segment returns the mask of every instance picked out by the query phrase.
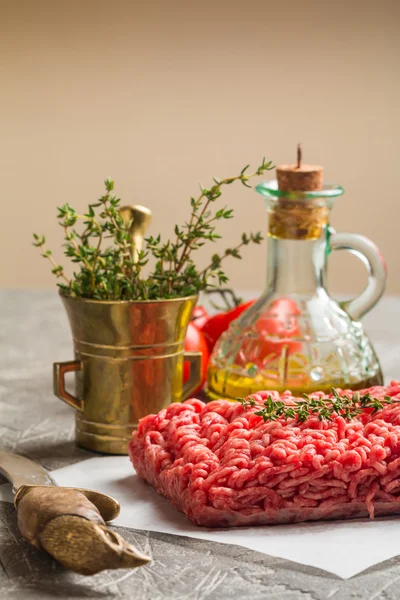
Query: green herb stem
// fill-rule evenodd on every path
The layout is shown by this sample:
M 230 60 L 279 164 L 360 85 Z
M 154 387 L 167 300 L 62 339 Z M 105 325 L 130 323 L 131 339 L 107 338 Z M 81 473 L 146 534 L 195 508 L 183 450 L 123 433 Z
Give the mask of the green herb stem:
M 51 250 L 47 249 L 45 245 L 45 237 L 40 238 L 37 234 L 34 234 L 34 240 L 33 245 L 40 248 L 42 252 L 42 256 L 48 260 L 52 266 L 52 273 L 58 277 L 63 279 L 69 288 L 71 281 L 65 276 L 63 267 L 54 260 Z
M 210 203 L 216 200 L 221 194 L 221 187 L 232 184 L 237 181 L 241 181 L 246 187 L 251 187 L 247 182 L 252 178 L 260 175 L 265 171 L 273 168 L 272 163 L 265 163 L 265 157 L 262 163 L 254 173 L 245 175 L 248 165 L 241 171 L 240 175 L 234 177 L 226 178 L 220 181 L 215 178 L 216 185 L 208 190 L 203 188 L 200 195 L 195 202 L 188 227 L 187 235 L 187 239 L 183 247 L 182 253 L 180 258 L 175 266 L 176 272 L 179 272 L 183 266 L 193 244 L 199 239 L 196 235 L 192 235 L 201 222 L 209 207 Z M 197 208 L 206 196 L 207 200 L 201 211 L 200 215 L 196 215 Z M 207 222 L 203 224 L 203 228 L 219 217 L 215 216 Z

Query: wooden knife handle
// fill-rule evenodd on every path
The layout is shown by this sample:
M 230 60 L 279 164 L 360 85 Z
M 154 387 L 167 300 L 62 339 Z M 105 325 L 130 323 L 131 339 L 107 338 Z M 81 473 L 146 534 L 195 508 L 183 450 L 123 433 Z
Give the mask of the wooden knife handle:
M 15 500 L 19 530 L 25 539 L 38 548 L 44 550 L 65 567 L 83 575 L 92 575 L 106 569 L 129 568 L 137 567 L 149 562 L 150 558 L 142 554 L 116 533 L 107 529 L 103 516 L 107 519 L 117 516 L 110 505 L 105 507 L 101 500 L 97 506 L 92 502 L 99 495 L 94 492 L 69 488 L 46 486 L 23 486 L 18 491 Z

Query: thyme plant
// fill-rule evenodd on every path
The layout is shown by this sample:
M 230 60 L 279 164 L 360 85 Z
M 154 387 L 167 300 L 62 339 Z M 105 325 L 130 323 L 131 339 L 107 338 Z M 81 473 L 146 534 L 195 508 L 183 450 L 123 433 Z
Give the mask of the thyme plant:
M 214 206 L 222 194 L 223 188 L 238 181 L 250 188 L 249 180 L 273 168 L 272 163 L 264 160 L 253 173 L 248 173 L 249 165 L 243 168 L 239 175 L 221 180 L 214 179 L 214 184 L 209 188 L 200 187 L 200 194 L 190 200 L 191 211 L 189 220 L 180 226 L 176 224 L 173 238 L 163 242 L 161 236 L 145 238 L 145 248 L 139 252 L 133 252 L 132 242 L 129 232 L 132 223 L 126 222 L 119 213 L 121 200 L 114 195 L 114 181 L 105 179 L 105 192 L 96 203 L 89 204 L 86 214 L 80 214 L 67 203 L 58 209 L 57 219 L 64 232 L 64 254 L 77 266 L 72 278 L 68 278 L 63 267 L 54 260 L 51 250 L 47 249 L 45 237 L 34 234 L 34 245 L 41 249 L 42 256 L 52 264 L 52 273 L 60 280 L 58 284 L 62 294 L 100 300 L 135 300 L 164 299 L 188 296 L 226 284 L 228 278 L 222 267 L 222 263 L 229 256 L 240 260 L 242 248 L 251 243 L 260 244 L 263 238 L 260 232 L 243 234 L 239 243 L 234 248 L 228 248 L 221 254 L 214 253 L 205 268 L 199 268 L 194 259 L 194 253 L 208 242 L 212 243 L 221 238 L 217 231 L 217 222 L 234 217 L 233 210 L 227 207 L 218 208 Z M 151 274 L 144 274 L 144 269 L 150 258 L 156 259 Z

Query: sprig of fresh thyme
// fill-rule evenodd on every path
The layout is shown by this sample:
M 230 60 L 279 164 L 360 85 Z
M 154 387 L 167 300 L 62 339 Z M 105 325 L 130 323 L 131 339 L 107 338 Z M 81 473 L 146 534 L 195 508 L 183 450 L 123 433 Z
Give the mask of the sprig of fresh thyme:
M 64 254 L 80 267 L 70 281 L 65 275 L 64 268 L 55 262 L 50 251 L 43 248 L 47 238 L 34 234 L 34 245 L 42 249 L 42 256 L 52 261 L 54 274 L 58 277 L 63 277 L 65 283 L 59 284 L 62 292 L 68 295 L 106 300 L 111 299 L 138 298 L 145 294 L 140 275 L 147 262 L 147 252 L 139 252 L 135 261 L 131 255 L 131 242 L 129 234 L 130 223 L 126 223 L 119 213 L 120 200 L 113 195 L 114 182 L 108 179 L 105 182 L 105 192 L 96 203 L 89 204 L 86 214 L 79 214 L 68 203 L 59 208 L 57 217 L 64 232 Z M 112 239 L 113 245 L 103 249 L 102 244 L 105 239 Z M 82 229 L 80 233 L 75 226 L 82 222 Z
M 311 416 L 317 416 L 319 420 L 327 420 L 331 421 L 334 416 L 341 416 L 347 420 L 352 419 L 363 413 L 366 409 L 372 409 L 372 415 L 386 406 L 400 401 L 385 395 L 383 400 L 373 398 L 369 392 L 361 396 L 356 391 L 351 398 L 345 394 L 341 395 L 333 387 L 332 392 L 333 397 L 314 397 L 303 393 L 303 399 L 293 399 L 294 405 L 289 405 L 280 400 L 274 400 L 271 395 L 261 404 L 251 396 L 247 398 L 236 398 L 245 409 L 252 408 L 257 408 L 254 414 L 263 418 L 264 422 L 277 420 L 281 418 L 285 420 L 290 419 L 295 419 L 299 422 L 304 422 Z
M 45 249 L 45 237 L 34 234 L 34 245 L 42 249 L 42 256 L 51 261 L 53 274 L 65 281 L 58 286 L 65 295 L 103 300 L 141 300 L 179 297 L 197 294 L 203 290 L 208 290 L 227 282 L 228 278 L 220 265 L 229 256 L 240 259 L 242 248 L 251 243 L 260 244 L 263 238 L 260 232 L 242 235 L 240 243 L 235 247 L 226 249 L 222 254 L 214 254 L 206 268 L 199 268 L 193 258 L 193 253 L 208 242 L 214 242 L 222 237 L 215 231 L 219 221 L 233 218 L 233 210 L 226 207 L 213 209 L 213 205 L 221 196 L 223 187 L 238 181 L 250 188 L 249 180 L 273 168 L 272 163 L 264 160 L 254 173 L 248 174 L 248 164 L 237 176 L 219 180 L 214 178 L 214 185 L 209 189 L 202 187 L 199 196 L 190 200 L 191 212 L 189 220 L 181 226 L 175 225 L 175 240 L 162 241 L 161 236 L 145 238 L 145 249 L 137 253 L 133 252 L 132 241 L 129 231 L 132 223 L 127 223 L 120 214 L 120 199 L 113 194 L 114 182 L 108 178 L 105 182 L 105 192 L 96 203 L 90 204 L 86 213 L 80 214 L 67 203 L 58 209 L 59 223 L 64 231 L 64 254 L 79 267 L 71 279 L 67 279 L 63 267 L 55 261 L 50 250 Z M 143 270 L 150 258 L 155 261 L 154 270 L 146 276 Z M 112 241 L 107 247 L 105 240 Z M 78 230 L 79 222 L 83 226 Z
M 46 240 L 45 236 L 41 236 L 41 237 L 34 233 L 34 239 L 33 246 L 41 248 L 41 255 L 49 261 L 52 267 L 52 273 L 58 278 L 62 278 L 66 283 L 69 287 L 70 282 L 66 276 L 65 276 L 63 267 L 56 262 L 52 255 L 52 251 L 46 248 L 45 243 L 46 245 Z

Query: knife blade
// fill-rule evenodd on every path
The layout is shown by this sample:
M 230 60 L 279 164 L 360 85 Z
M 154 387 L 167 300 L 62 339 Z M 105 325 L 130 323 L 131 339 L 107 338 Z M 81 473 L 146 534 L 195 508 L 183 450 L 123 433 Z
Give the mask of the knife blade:
M 23 485 L 57 485 L 46 470 L 42 466 L 35 462 L 20 455 L 5 452 L 0 450 L 0 473 L 8 479 L 12 484 L 14 494 Z
M 84 575 L 92 575 L 106 569 L 134 568 L 148 563 L 151 559 L 140 552 L 115 532 L 108 529 L 104 523 L 118 517 L 120 509 L 119 503 L 111 497 L 92 490 L 77 488 L 58 487 L 45 468 L 37 463 L 21 455 L 0 451 L 0 472 L 12 483 L 19 530 L 24 538 L 35 547 L 45 551 L 65 567 Z

